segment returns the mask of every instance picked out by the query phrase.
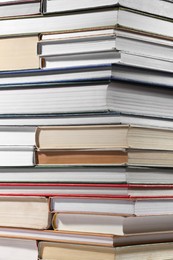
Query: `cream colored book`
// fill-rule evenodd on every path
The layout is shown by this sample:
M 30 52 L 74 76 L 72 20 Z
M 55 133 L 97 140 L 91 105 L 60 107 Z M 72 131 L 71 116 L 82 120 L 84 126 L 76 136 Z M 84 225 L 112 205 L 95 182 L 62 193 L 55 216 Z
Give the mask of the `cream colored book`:
M 58 149 L 110 149 L 108 150 L 117 149 L 125 149 L 129 148 L 136 149 L 168 150 L 173 150 L 173 131 L 169 129 L 156 128 L 152 127 L 145 127 L 129 125 L 95 125 L 91 126 L 87 125 L 88 126 L 57 126 L 53 127 L 49 126 L 38 127 L 36 131 L 36 144 L 38 149 L 51 149 L 49 150 Z
M 3 227 L 27 228 L 38 229 L 47 229 L 50 225 L 49 201 L 47 198 L 43 197 L 14 197 L 8 196 L 10 197 L 5 197 L 1 196 L 0 199 L 0 226 Z
M 25 37 L 21 37 L 1 38 L 0 41 L 0 71 L 13 70 L 32 69 L 39 68 L 39 59 L 37 55 L 37 48 L 38 36 L 27 36 Z
M 173 242 L 167 243 L 150 244 L 140 245 L 126 246 L 114 248 L 109 248 L 97 246 L 76 245 L 74 244 L 55 243 L 47 242 L 39 242 L 38 248 L 39 254 L 39 259 L 46 260 L 87 260 L 117 260 L 121 260 L 125 259 L 132 260 L 137 260 L 141 259 L 146 260 L 150 259 L 151 260 L 156 260 L 171 259 L 173 252 Z

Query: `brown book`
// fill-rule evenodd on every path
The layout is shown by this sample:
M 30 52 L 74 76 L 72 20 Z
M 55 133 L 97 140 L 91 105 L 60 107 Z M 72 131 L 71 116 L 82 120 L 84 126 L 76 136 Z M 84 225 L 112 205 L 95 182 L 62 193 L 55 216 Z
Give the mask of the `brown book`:
M 127 152 L 121 151 L 106 151 L 108 150 L 102 151 L 97 150 L 93 151 L 84 151 L 86 150 L 80 151 L 82 150 L 74 151 L 67 150 L 62 151 L 56 150 L 53 151 L 47 150 L 44 151 L 37 151 L 36 154 L 36 160 L 37 164 L 44 164 L 42 165 L 49 164 L 68 164 L 87 165 L 89 164 L 94 165 L 101 164 L 110 165 L 114 164 L 119 165 L 127 163 L 128 158 L 127 157 Z
M 12 70 L 33 69 L 39 68 L 39 59 L 37 55 L 37 48 L 38 36 L 27 36 L 25 37 L 21 37 L 1 38 L 0 41 L 0 69 L 1 71 Z
M 168 167 L 173 167 L 173 151 L 166 151 L 138 149 L 129 149 L 125 150 L 36 150 L 36 164 L 41 165 L 121 165 L 142 166 Z

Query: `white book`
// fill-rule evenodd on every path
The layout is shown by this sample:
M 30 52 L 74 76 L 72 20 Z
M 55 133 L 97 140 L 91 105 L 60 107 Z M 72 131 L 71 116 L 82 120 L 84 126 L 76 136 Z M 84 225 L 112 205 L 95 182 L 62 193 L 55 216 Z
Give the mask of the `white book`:
M 142 233 L 161 232 L 165 232 L 172 231 L 173 218 L 172 215 L 144 216 L 138 216 L 140 217 L 133 216 L 125 217 L 121 216 L 107 215 L 81 214 L 77 213 L 55 213 L 53 219 L 53 225 L 55 230 L 63 231 L 84 232 L 93 232 L 103 234 L 124 235 Z
M 110 29 L 104 30 L 98 30 L 86 31 L 63 33 L 59 34 L 55 33 L 40 35 L 41 39 L 38 44 L 38 49 L 40 57 L 44 58 L 46 56 L 52 56 L 90 53 L 120 50 L 132 54 L 136 54 L 144 56 L 152 57 L 158 59 L 164 59 L 171 60 L 171 57 L 173 44 L 171 40 L 158 38 L 145 35 L 139 33 L 138 34 L 128 31 Z
M 27 0 L 23 1 L 19 0 L 10 0 L 6 1 L 2 0 L 1 2 L 0 0 L 0 18 L 5 18 L 23 16 L 34 15 L 41 14 L 41 1 L 39 0 Z
M 115 28 L 118 24 L 118 27 L 132 29 L 136 31 L 141 31 L 154 34 L 160 34 L 158 35 L 173 37 L 173 26 L 172 21 L 166 20 L 151 16 L 147 16 L 143 13 L 139 13 L 135 11 L 118 8 L 108 10 L 104 10 L 79 13 L 68 14 L 59 16 L 45 16 L 41 17 L 29 18 L 22 19 L 22 24 L 21 19 L 3 20 L 0 21 L 0 36 L 6 36 L 22 34 L 33 34 L 49 32 L 62 32 L 72 30 L 81 30 L 95 28 Z
M 122 82 L 112 82 L 106 84 L 76 85 L 77 86 L 70 85 L 62 87 L 58 86 L 54 88 L 46 87 L 48 88 L 33 88 L 5 89 L 1 91 L 0 100 L 0 110 L 2 115 L 14 115 L 19 114 L 21 115 L 30 114 L 37 115 L 35 114 L 71 113 L 94 112 L 105 112 L 114 111 L 128 114 L 170 118 L 173 117 L 172 91 L 165 88 L 157 88 L 145 85 Z
M 0 167 L 0 183 L 8 182 L 12 182 L 19 183 L 23 182 L 34 183 L 59 183 L 57 182 L 66 183 L 100 183 L 116 184 L 114 183 L 143 184 L 173 184 L 173 173 L 172 169 L 166 169 L 139 167 L 112 167 L 108 166 L 104 167 L 93 167 L 89 166 L 85 167 L 74 166 L 76 167 L 64 166 L 59 166 L 55 167 L 12 167 L 8 168 Z
M 97 198 L 67 197 L 65 198 L 60 196 L 58 197 L 51 197 L 51 212 L 76 212 L 77 208 L 80 213 L 103 214 L 131 215 L 139 216 L 169 214 L 173 214 L 173 199 L 163 199 L 165 198 L 159 199 L 160 198 L 154 199 L 139 199 L 141 198 L 135 199 L 127 199 L 119 198 L 121 199 Z
M 26 260 L 37 260 L 38 258 L 38 251 L 36 241 L 32 240 L 21 239 L 11 238 L 2 238 L 1 236 L 0 241 L 0 245 L 1 259 L 16 260 L 23 260 L 23 256 Z
M 12 167 L 13 166 L 33 166 L 35 165 L 34 158 L 34 146 L 15 146 L 9 145 L 11 146 L 0 146 L 0 166 Z
M 16 117 L 18 116 L 4 117 L 0 117 L 0 126 L 4 127 L 8 126 L 10 127 L 15 126 L 30 127 L 52 125 L 62 126 L 71 125 L 85 125 L 108 124 L 134 124 L 132 125 L 138 124 L 142 126 L 149 126 L 167 128 L 173 129 L 173 123 L 171 119 L 158 118 L 138 116 L 111 112 L 112 113 L 105 113 L 77 114 L 69 115 L 67 114 L 63 115 L 59 114 L 55 115 L 49 115 L 39 116 L 35 115 L 26 117 L 24 116 Z
M 134 82 L 138 82 L 150 84 L 154 84 L 164 86 L 172 87 L 172 73 L 161 71 L 154 70 L 146 68 L 145 69 L 140 67 L 132 66 L 121 65 L 120 63 L 115 63 L 117 64 L 98 65 L 66 68 L 44 69 L 14 71 L 10 71 L 6 72 L 2 71 L 0 73 L 0 88 L 3 89 L 10 87 L 17 87 L 21 88 L 26 87 L 34 87 L 49 86 L 53 87 L 62 85 L 68 83 L 76 84 L 83 82 L 89 82 L 99 80 L 105 81 L 113 79 L 114 80 L 125 80 Z
M 172 14 L 173 10 L 172 1 L 162 0 L 151 0 L 153 1 L 147 0 L 94 0 L 96 1 L 88 0 L 83 0 L 82 2 L 78 0 L 71 0 L 70 2 L 67 0 L 44 0 L 44 12 L 47 13 L 58 12 L 76 10 L 92 8 L 105 7 L 119 5 L 123 7 L 126 7 L 138 10 L 144 12 L 146 12 L 166 17 L 173 18 Z
M 35 144 L 35 127 L 27 127 L 21 126 L 23 127 L 15 126 L 1 126 L 0 129 L 0 145 L 3 146 L 34 146 Z
M 112 167 L 72 167 L 65 166 L 61 167 L 17 167 L 6 168 L 0 167 L 0 182 L 35 182 L 50 183 L 50 182 L 54 183 L 59 182 L 66 183 L 70 182 L 75 183 L 114 183 L 119 182 L 123 183 L 126 182 L 126 168 Z M 169 176 L 171 176 L 172 170 L 167 176 L 167 181 Z M 150 170 L 148 174 L 150 176 Z
M 143 56 L 138 54 L 134 54 L 129 52 L 117 51 L 105 51 L 101 52 L 97 52 L 81 53 L 77 54 L 61 55 L 48 55 L 41 58 L 41 63 L 42 68 L 52 69 L 53 68 L 69 68 L 73 67 L 101 65 L 117 64 L 126 65 L 144 68 L 160 70 L 160 71 L 173 72 L 173 64 L 171 60 L 161 59 L 151 57 L 147 56 Z
M 0 87 L 11 87 L 15 86 L 23 88 L 23 87 L 32 86 L 36 87 L 37 86 L 48 86 L 48 85 L 52 86 L 52 87 L 60 84 L 78 82 L 83 81 L 85 82 L 95 80 L 106 80 L 110 78 L 112 73 L 112 69 L 110 64 L 107 66 L 97 66 L 85 67 L 87 66 L 82 67 L 78 67 L 54 69 L 47 69 L 41 70 L 43 69 L 25 70 L 5 71 L 1 71 L 0 74 Z

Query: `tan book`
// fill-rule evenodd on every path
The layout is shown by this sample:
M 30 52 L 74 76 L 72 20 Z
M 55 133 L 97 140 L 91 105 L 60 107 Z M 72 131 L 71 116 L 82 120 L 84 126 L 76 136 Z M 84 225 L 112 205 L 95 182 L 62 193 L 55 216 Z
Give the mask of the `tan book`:
M 71 164 L 72 165 L 101 165 L 99 164 L 106 165 L 121 165 L 127 163 L 128 158 L 127 157 L 127 153 L 123 151 L 106 151 L 108 150 L 102 151 L 93 151 L 95 150 L 87 151 L 82 150 L 74 151 L 67 150 L 62 151 L 56 150 L 52 151 L 49 150 L 45 151 L 36 151 L 36 162 L 37 164 L 46 165 L 66 164 L 67 165 Z
M 39 68 L 39 59 L 37 55 L 37 48 L 38 36 L 27 36 L 25 37 L 21 37 L 1 38 L 0 41 L 0 69 L 1 71 L 12 70 L 33 69 Z
M 41 150 L 36 151 L 36 164 L 41 165 L 99 165 L 97 166 L 106 165 L 123 165 L 136 166 L 169 167 L 173 167 L 173 151 L 148 150 L 140 149 L 142 150 L 136 149 L 130 149 L 126 150 L 95 150 Z
M 171 129 L 151 127 L 145 127 L 134 125 L 80 125 L 76 126 L 48 126 L 38 127 L 36 131 L 36 144 L 39 150 L 46 149 L 107 149 L 122 149 L 126 148 L 141 149 L 164 150 L 173 150 L 173 132 Z
M 43 197 L 10 197 L 5 197 L 1 196 L 0 199 L 0 226 L 3 227 L 27 228 L 38 229 L 47 229 L 50 225 L 49 201 L 47 198 Z
M 157 259 L 171 259 L 173 252 L 173 242 L 168 243 L 164 243 L 140 245 L 126 246 L 125 247 L 109 248 L 97 246 L 78 245 L 72 244 L 57 243 L 45 242 L 39 242 L 38 247 L 39 255 L 39 259 L 46 260 L 104 260 L 110 260 L 117 259 L 115 260 L 130 259 L 137 260 L 141 259 L 145 260 L 150 259 L 156 260 Z

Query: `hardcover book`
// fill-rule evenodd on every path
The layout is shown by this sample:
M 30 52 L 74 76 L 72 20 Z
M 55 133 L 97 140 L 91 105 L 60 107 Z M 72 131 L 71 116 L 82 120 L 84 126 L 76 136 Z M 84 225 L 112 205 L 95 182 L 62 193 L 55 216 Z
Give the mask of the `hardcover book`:
M 71 0 L 70 3 L 66 0 L 44 0 L 44 13 L 53 13 L 58 12 L 69 11 L 96 8 L 105 8 L 111 6 L 120 6 L 138 10 L 140 11 L 157 15 L 170 18 L 173 18 L 172 11 L 173 13 L 172 1 L 162 0 L 151 0 L 153 1 L 147 0 L 140 0 L 140 4 L 138 0 L 96 0 L 98 1 L 86 0 L 81 2 L 77 0 Z
M 117 27 L 134 30 L 138 32 L 142 31 L 149 34 L 156 34 L 165 37 L 173 37 L 173 26 L 172 21 L 155 16 L 144 13 L 138 12 L 131 9 L 122 8 L 116 7 L 118 8 L 113 8 L 97 10 L 86 12 L 81 12 L 69 13 L 68 15 L 64 14 L 59 16 L 48 16 L 29 18 L 22 19 L 22 24 L 21 19 L 3 20 L 0 21 L 0 36 L 7 36 L 21 34 L 29 34 L 51 32 L 61 32 L 73 30 L 104 29 L 116 28 Z
M 150 167 L 148 166 L 155 167 L 173 167 L 173 151 L 151 150 L 139 149 L 117 150 L 108 150 L 103 150 L 41 150 L 37 150 L 35 155 L 36 157 L 36 165 L 42 165 L 46 166 L 51 165 L 62 165 L 60 166 L 67 165 L 71 165 L 84 166 L 88 165 L 97 166 L 142 166 Z
M 36 128 L 36 143 L 37 149 L 42 150 L 51 150 L 86 149 L 105 149 L 109 150 L 114 149 L 140 149 L 163 150 L 173 150 L 173 132 L 171 129 L 161 128 L 147 127 L 136 125 L 106 125 L 66 126 L 44 126 Z
M 138 234 L 156 232 L 165 232 L 172 231 L 172 226 L 173 220 L 172 215 L 144 216 L 126 216 L 104 215 L 92 214 L 84 213 L 86 214 L 72 212 L 74 213 L 55 213 L 53 217 L 53 226 L 55 230 L 63 231 L 88 232 L 93 232 L 103 234 L 125 235 L 129 234 Z
M 18 197 L 14 197 L 10 196 L 12 197 L 0 197 L 0 212 L 1 210 L 0 219 L 0 225 L 3 227 L 27 228 L 38 229 L 47 229 L 50 225 L 50 221 L 49 202 L 47 198 L 43 197 L 23 197 L 25 196 Z
M 23 88 L 22 87 L 16 88 L 9 88 L 1 89 L 0 102 L 0 112 L 1 116 L 31 115 L 56 115 L 57 113 L 62 114 L 104 112 L 108 112 L 112 111 L 120 113 L 165 118 L 173 118 L 173 106 L 172 99 L 173 93 L 171 89 L 165 88 L 156 88 L 156 86 L 149 85 L 129 82 L 114 81 L 110 82 L 97 82 L 95 81 L 89 84 L 71 84 L 52 86 L 39 87 L 35 86 Z
M 25 256 L 25 259 L 28 260 L 37 260 L 38 258 L 38 250 L 36 242 L 37 241 L 24 239 L 8 238 L 10 237 L 2 238 L 1 236 L 0 241 L 0 246 L 1 256 L 3 259 L 14 260 L 23 260 L 23 256 Z
M 6 19 L 23 16 L 30 16 L 37 15 L 41 14 L 41 0 L 4 0 L 0 1 L 0 19 L 4 18 Z
M 127 259 L 131 258 L 137 260 L 140 258 L 147 260 L 148 256 L 152 259 L 160 259 L 161 256 L 163 259 L 167 259 L 172 256 L 173 251 L 172 247 L 173 243 L 150 244 L 141 245 L 137 245 L 122 247 L 110 248 L 95 246 L 96 245 L 90 246 L 58 243 L 44 242 L 39 242 L 38 247 L 39 254 L 39 258 L 43 260 L 53 260 L 51 259 L 60 260 L 76 260 L 88 258 L 86 259 L 91 260 L 103 260 L 108 259 L 106 260 L 117 259 Z
M 25 36 L 18 36 L 20 37 L 2 38 L 0 40 L 0 60 L 1 58 L 0 66 L 0 70 L 2 71 L 32 69 L 36 68 L 35 69 L 39 68 L 39 58 L 37 55 L 37 48 L 38 36 L 29 36 L 23 37 Z

